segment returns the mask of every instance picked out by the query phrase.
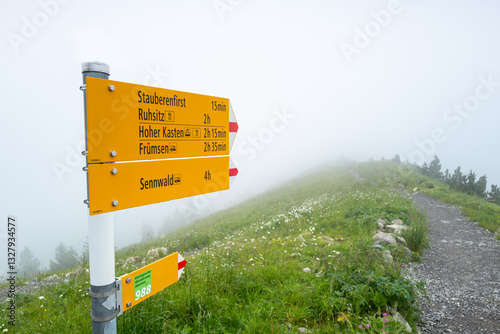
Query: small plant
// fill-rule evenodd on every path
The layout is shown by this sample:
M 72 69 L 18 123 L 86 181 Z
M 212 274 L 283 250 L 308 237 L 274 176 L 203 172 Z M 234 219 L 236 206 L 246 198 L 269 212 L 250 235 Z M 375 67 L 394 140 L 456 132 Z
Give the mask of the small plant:
M 405 230 L 402 231 L 401 236 L 406 240 L 408 248 L 415 253 L 421 253 L 424 249 L 429 247 L 428 238 L 428 224 L 426 218 L 422 216 L 415 212 L 410 211 L 410 223 Z
M 378 311 L 376 315 L 364 317 L 361 321 L 361 323 L 357 325 L 355 329 L 355 333 L 360 334 L 358 333 L 389 334 L 406 333 L 406 330 L 402 324 L 398 322 L 391 316 L 386 313 L 381 314 Z
M 430 181 L 426 181 L 422 183 L 422 187 L 424 187 L 428 189 L 433 189 L 435 187 L 433 183 Z

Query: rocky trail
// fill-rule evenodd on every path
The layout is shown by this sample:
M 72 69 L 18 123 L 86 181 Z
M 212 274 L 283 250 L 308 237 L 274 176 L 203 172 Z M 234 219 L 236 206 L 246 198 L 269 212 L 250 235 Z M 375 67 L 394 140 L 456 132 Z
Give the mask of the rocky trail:
M 408 275 L 416 279 L 425 281 L 428 297 L 422 303 L 423 319 L 424 323 L 420 327 L 422 333 L 430 333 L 434 334 L 445 333 L 500 333 L 500 241 L 496 239 L 494 234 L 478 226 L 477 222 L 472 222 L 455 207 L 430 198 L 420 193 L 412 194 L 413 202 L 425 212 L 429 221 L 429 233 L 430 249 L 426 249 L 421 263 L 415 263 L 408 267 Z

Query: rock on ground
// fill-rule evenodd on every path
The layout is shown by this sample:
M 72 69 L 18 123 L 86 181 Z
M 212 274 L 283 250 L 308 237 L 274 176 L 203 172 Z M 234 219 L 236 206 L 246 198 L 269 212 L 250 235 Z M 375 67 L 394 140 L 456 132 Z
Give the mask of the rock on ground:
M 375 241 L 375 244 L 378 244 L 383 241 L 387 242 L 391 244 L 397 244 L 397 243 L 393 236 L 387 233 L 381 232 L 379 232 L 373 236 L 373 240 Z

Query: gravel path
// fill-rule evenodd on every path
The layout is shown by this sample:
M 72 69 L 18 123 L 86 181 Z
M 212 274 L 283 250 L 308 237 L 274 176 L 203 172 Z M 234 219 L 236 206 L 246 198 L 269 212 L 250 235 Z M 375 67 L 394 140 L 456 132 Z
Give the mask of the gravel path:
M 429 223 L 429 232 L 430 248 L 425 251 L 422 262 L 411 265 L 409 269 L 409 275 L 413 277 L 426 282 L 428 297 L 421 305 L 424 323 L 421 327 L 422 333 L 500 333 L 500 242 L 496 239 L 494 234 L 480 227 L 461 214 L 460 210 L 455 207 L 430 198 L 420 193 L 411 196 L 415 204 L 426 212 Z

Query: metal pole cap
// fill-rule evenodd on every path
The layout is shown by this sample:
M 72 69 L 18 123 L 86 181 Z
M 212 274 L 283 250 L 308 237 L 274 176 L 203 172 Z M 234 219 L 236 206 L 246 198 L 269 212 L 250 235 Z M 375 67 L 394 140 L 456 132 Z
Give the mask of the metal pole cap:
M 108 64 L 102 62 L 94 61 L 92 62 L 86 62 L 81 64 L 82 73 L 87 72 L 96 72 L 103 73 L 107 75 L 110 75 L 110 69 Z

